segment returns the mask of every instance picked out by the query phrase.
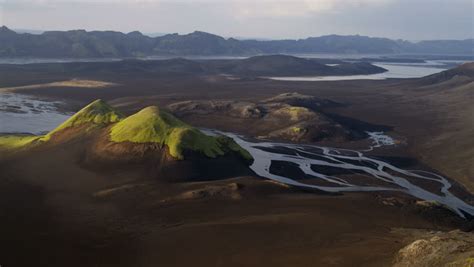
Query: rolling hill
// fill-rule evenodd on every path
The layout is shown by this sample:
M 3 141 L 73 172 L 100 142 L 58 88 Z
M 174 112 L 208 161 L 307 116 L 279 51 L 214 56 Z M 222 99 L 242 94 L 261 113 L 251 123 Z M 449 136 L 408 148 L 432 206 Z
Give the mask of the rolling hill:
M 116 123 L 123 118 L 123 115 L 119 112 L 115 110 L 105 102 L 101 100 L 96 100 L 83 108 L 57 127 L 45 135 L 38 136 L 32 135 L 0 135 L 0 149 L 5 149 L 12 150 L 29 148 L 43 144 L 49 143 L 52 138 L 54 142 L 58 140 L 65 141 L 77 136 L 86 135 L 90 130 L 103 127 L 112 123 Z
M 135 114 L 130 116 L 114 125 L 110 130 L 110 141 L 117 143 L 127 142 L 136 143 L 157 143 L 166 146 L 173 157 L 177 159 L 184 159 L 184 155 L 185 150 L 197 152 L 201 153 L 208 157 L 213 158 L 224 155 L 231 151 L 239 153 L 245 159 L 251 159 L 250 155 L 236 144 L 228 139 L 223 137 L 215 137 L 209 136 L 179 120 L 170 114 L 161 110 L 155 106 L 151 106 L 144 109 Z
M 86 164 L 94 164 L 96 159 L 110 163 L 119 162 L 146 162 L 151 158 L 160 158 L 160 165 L 166 165 L 172 162 L 189 161 L 197 160 L 211 164 L 224 164 L 218 158 L 225 158 L 224 162 L 238 166 L 252 160 L 250 154 L 235 143 L 232 139 L 222 136 L 208 136 L 197 129 L 179 120 L 169 113 L 162 111 L 156 106 L 148 107 L 128 117 L 124 116 L 102 100 L 96 100 L 79 111 L 55 129 L 43 136 L 5 135 L 0 137 L 0 149 L 11 151 L 35 149 L 36 150 L 51 146 L 68 146 L 72 143 L 80 143 L 83 151 Z M 182 169 L 181 164 L 172 163 Z
M 45 63 L 20 65 L 0 64 L 0 73 L 9 76 L 19 75 L 23 72 L 27 73 L 36 72 L 50 74 L 63 73 L 67 73 L 76 77 L 86 76 L 87 77 L 115 75 L 124 76 L 124 75 L 145 76 L 163 76 L 167 77 L 189 75 L 208 75 L 225 74 L 237 76 L 255 77 L 264 76 L 277 76 L 346 75 L 371 74 L 385 72 L 386 69 L 364 62 L 349 63 L 340 61 L 340 64 L 333 66 L 326 65 L 315 59 L 307 59 L 285 55 L 266 55 L 264 56 L 257 56 L 244 59 L 206 60 L 192 60 L 180 58 L 176 58 L 163 60 L 149 60 L 127 59 L 118 61 L 104 62 L 81 62 L 59 63 Z
M 474 133 L 474 106 L 472 105 L 474 97 L 474 63 L 467 63 L 458 67 L 420 79 L 416 85 L 422 85 L 413 92 L 417 95 L 410 101 L 416 101 L 422 99 L 432 106 L 431 108 L 422 110 L 417 116 L 428 118 L 439 116 L 433 121 L 437 121 L 436 130 L 429 134 L 429 138 L 427 138 L 420 143 L 421 150 L 420 156 L 452 177 L 454 177 L 461 182 L 472 192 L 474 192 L 474 165 L 472 164 L 474 156 L 474 143 L 473 139 Z
M 342 63 L 334 66 L 330 66 L 319 62 L 319 60 L 308 59 L 285 55 L 266 55 L 264 56 L 257 56 L 239 60 L 228 60 L 216 65 L 212 62 L 207 64 L 215 68 L 217 72 L 241 76 L 300 76 L 323 75 L 346 75 L 369 74 L 381 73 L 387 71 L 386 69 L 367 63 Z

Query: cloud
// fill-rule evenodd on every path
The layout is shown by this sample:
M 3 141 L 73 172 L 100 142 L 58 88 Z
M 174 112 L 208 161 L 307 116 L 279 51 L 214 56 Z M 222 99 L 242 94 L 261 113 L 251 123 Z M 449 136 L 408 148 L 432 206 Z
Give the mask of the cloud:
M 339 13 L 342 10 L 357 8 L 368 8 L 384 6 L 394 1 L 395 0 L 292 0 L 269 0 L 257 1 L 235 0 L 230 0 L 237 16 L 246 17 L 286 17 L 305 16 L 324 13 L 335 14 Z
M 255 8 L 249 9 L 248 15 L 260 16 L 263 15 L 274 17 L 285 16 L 304 16 L 325 13 L 339 13 L 343 10 L 346 10 L 350 8 L 362 8 L 383 6 L 393 1 L 391 0 L 306 0 L 290 1 L 266 0 L 268 1 L 258 2 L 261 3 L 261 8 Z
M 11 28 L 24 29 L 63 30 L 75 29 L 132 31 L 136 30 L 153 33 L 157 32 L 166 33 L 171 32 L 188 33 L 198 29 L 226 36 L 278 38 L 302 38 L 330 34 L 355 34 L 410 39 L 463 39 L 473 36 L 472 0 L 0 0 L 0 24 L 4 24 Z
M 0 0 L 0 4 L 28 3 L 35 4 L 45 4 L 58 3 L 62 4 L 73 3 L 99 3 L 122 4 L 130 4 L 147 3 L 151 4 L 170 3 L 213 3 L 221 5 L 234 5 L 243 7 L 255 4 L 267 7 L 276 10 L 283 8 L 296 11 L 296 10 L 303 11 L 325 11 L 344 6 L 350 6 L 354 7 L 359 6 L 367 6 L 382 5 L 388 2 L 391 2 L 395 0 L 252 0 L 175 0 Z
M 0 0 L 0 5 L 10 10 L 17 10 L 34 8 L 55 8 L 59 6 L 63 6 L 76 4 L 87 5 L 100 5 L 104 4 L 118 6 L 143 7 L 150 6 L 157 7 L 163 5 L 181 5 L 179 6 L 206 4 L 208 8 L 212 6 L 218 7 L 222 10 L 226 10 L 233 18 L 238 19 L 261 18 L 263 19 L 285 17 L 302 17 L 325 13 L 330 14 L 336 14 L 343 10 L 354 8 L 368 8 L 376 6 L 381 6 L 396 0 Z

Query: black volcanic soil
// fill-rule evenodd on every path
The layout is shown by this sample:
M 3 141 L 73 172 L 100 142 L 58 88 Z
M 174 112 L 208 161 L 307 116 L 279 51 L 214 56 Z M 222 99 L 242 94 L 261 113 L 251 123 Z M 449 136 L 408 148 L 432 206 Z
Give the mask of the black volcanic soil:
M 0 206 L 2 241 L 0 245 L 0 258 L 4 266 L 162 266 L 243 266 L 298 266 L 302 265 L 331 266 L 389 266 L 396 251 L 407 244 L 398 241 L 410 234 L 393 233 L 390 228 L 418 228 L 438 230 L 447 230 L 466 225 L 446 210 L 431 210 L 416 206 L 413 200 L 404 196 L 365 194 L 328 195 L 303 192 L 253 177 L 240 177 L 212 182 L 170 183 L 148 176 L 136 168 L 98 169 L 85 168 L 80 162 L 83 144 L 73 141 L 66 146 L 54 146 L 5 158 L 0 161 Z
M 7 266 L 157 266 L 266 266 L 389 266 L 398 250 L 408 244 L 401 241 L 410 236 L 410 232 L 393 232 L 391 228 L 412 228 L 443 230 L 473 227 L 443 209 L 417 205 L 414 199 L 394 194 L 360 194 L 328 195 L 301 192 L 248 176 L 218 181 L 183 183 L 170 183 L 150 176 L 140 168 L 111 168 L 107 166 L 83 166 L 78 156 L 81 146 L 68 144 L 13 157 L 4 153 L 0 155 L 0 237 L 0 264 Z M 71 112 L 97 98 L 108 100 L 127 114 L 149 105 L 165 106 L 181 101 L 231 100 L 258 102 L 282 93 L 295 92 L 342 104 L 320 109 L 325 114 L 335 114 L 331 119 L 350 118 L 356 127 L 363 121 L 386 131 L 401 142 L 396 146 L 376 150 L 376 156 L 414 158 L 429 167 L 454 179 L 473 192 L 474 188 L 472 160 L 474 156 L 472 115 L 473 83 L 467 68 L 424 79 L 369 81 L 293 82 L 243 78 L 230 78 L 219 75 L 156 76 L 146 72 L 101 72 L 67 73 L 48 64 L 48 69 L 43 71 L 2 67 L 0 87 L 34 84 L 79 78 L 114 82 L 117 86 L 102 88 L 41 88 L 21 92 L 32 95 L 65 100 Z M 245 122 L 218 120 L 210 115 L 207 120 L 190 118 L 187 122 L 225 130 L 232 128 L 248 134 L 251 130 Z M 324 144 L 348 147 L 361 146 L 359 142 L 332 141 Z
M 333 101 L 343 105 L 324 108 L 322 111 L 331 118 L 347 126 L 353 121 L 368 123 L 381 126 L 376 130 L 383 130 L 394 136 L 405 147 L 409 157 L 414 157 L 433 168 L 463 183 L 470 191 L 474 193 L 474 183 L 471 178 L 474 172 L 471 162 L 474 155 L 472 140 L 474 125 L 471 120 L 473 112 L 472 99 L 472 64 L 421 79 L 395 79 L 375 81 L 366 80 L 321 82 L 295 82 L 258 79 L 232 79 L 218 75 L 204 75 L 158 76 L 145 72 L 116 73 L 112 72 L 74 73 L 64 72 L 57 64 L 45 64 L 32 67 L 11 67 L 6 65 L 0 70 L 2 74 L 1 87 L 24 85 L 67 80 L 74 78 L 115 82 L 117 86 L 102 88 L 44 88 L 21 91 L 26 94 L 67 100 L 67 111 L 76 111 L 85 104 L 99 98 L 109 101 L 126 113 L 151 105 L 164 106 L 181 101 L 197 100 L 202 101 L 214 100 L 247 101 L 253 102 L 270 98 L 282 93 L 295 92 Z M 246 134 L 253 134 L 245 120 L 235 120 L 231 122 L 211 116 L 207 118 L 186 118 L 187 122 L 195 125 L 235 131 Z M 351 141 L 342 145 L 351 147 L 360 145 Z M 327 142 L 328 145 L 341 146 L 340 142 Z
M 474 193 L 474 183 L 471 178 L 474 172 L 471 162 L 474 155 L 472 140 L 474 125 L 471 119 L 474 111 L 472 103 L 473 91 L 472 64 L 467 64 L 457 69 L 425 78 L 419 79 L 369 81 L 295 82 L 258 79 L 236 79 L 218 75 L 204 75 L 158 76 L 145 72 L 114 73 L 113 71 L 105 72 L 70 73 L 64 71 L 60 65 L 50 64 L 41 65 L 30 67 L 14 67 L 4 65 L 0 70 L 2 74 L 1 87 L 14 86 L 69 80 L 73 78 L 97 80 L 113 82 L 118 86 L 103 88 L 44 88 L 21 91 L 27 94 L 64 100 L 68 102 L 67 111 L 75 111 L 84 104 L 99 98 L 110 101 L 124 112 L 129 113 L 143 107 L 156 104 L 163 106 L 181 101 L 209 100 L 254 101 L 263 100 L 282 93 L 295 92 L 333 101 L 343 105 L 325 108 L 323 113 L 381 126 L 404 145 L 410 157 L 414 157 L 435 169 L 463 183 L 470 191 Z M 200 126 L 212 127 L 224 130 L 237 130 L 242 133 L 251 134 L 251 128 L 243 121 L 232 121 L 232 123 L 209 116 L 209 118 L 189 118 L 188 122 Z M 340 146 L 340 142 L 328 142 L 329 145 Z M 345 144 L 351 146 L 358 144 Z
M 216 60 L 200 61 L 209 69 L 216 73 L 221 73 L 247 77 L 272 76 L 308 76 L 347 75 L 372 74 L 381 73 L 387 71 L 386 69 L 364 62 L 352 63 L 340 61 L 335 63 L 339 65 L 331 66 L 325 65 L 330 63 L 326 60 L 308 59 L 285 55 L 265 55 L 252 57 L 240 60 Z

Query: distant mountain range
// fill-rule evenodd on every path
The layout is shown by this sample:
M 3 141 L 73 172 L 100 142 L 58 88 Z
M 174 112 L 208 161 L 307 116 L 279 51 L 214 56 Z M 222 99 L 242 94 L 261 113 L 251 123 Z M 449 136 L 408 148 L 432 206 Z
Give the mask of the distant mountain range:
M 171 34 L 155 37 L 146 36 L 137 31 L 128 33 L 109 31 L 94 31 L 88 32 L 84 30 L 60 31 L 48 31 L 41 34 L 17 33 L 4 26 L 0 30 L 0 57 L 75 58 L 104 58 L 111 57 L 116 58 L 152 56 L 175 56 L 196 55 L 209 56 L 213 55 L 246 56 L 265 54 L 292 53 L 383 54 L 411 53 L 424 54 L 474 54 L 474 39 L 458 40 L 441 40 L 423 41 L 415 43 L 407 41 L 354 35 L 348 36 L 331 35 L 297 40 L 239 40 L 232 38 L 226 39 L 216 35 L 198 31 L 186 35 Z

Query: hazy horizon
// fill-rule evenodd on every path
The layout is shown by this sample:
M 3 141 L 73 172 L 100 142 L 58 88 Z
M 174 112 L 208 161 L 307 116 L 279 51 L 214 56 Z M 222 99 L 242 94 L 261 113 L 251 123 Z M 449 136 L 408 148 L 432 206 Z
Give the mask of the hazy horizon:
M 95 30 L 110 30 L 124 32 L 139 31 L 147 35 L 158 33 L 174 33 L 185 34 L 196 31 L 202 31 L 226 37 L 233 37 L 241 39 L 299 39 L 333 34 L 342 35 L 358 35 L 415 41 L 425 40 L 470 39 L 474 36 L 473 4 L 471 0 L 305 0 L 284 1 L 268 0 L 251 2 L 246 0 L 229 0 L 225 1 L 205 0 L 192 1 L 188 0 L 173 1 L 165 0 L 102 0 L 98 1 L 82 0 L 0 0 L 0 25 L 4 25 L 14 30 L 19 29 L 31 31 L 66 30 L 83 29 L 88 31 Z
M 163 33 L 151 32 L 142 32 L 138 30 L 130 31 L 111 30 L 103 29 L 105 30 L 85 29 L 78 28 L 74 29 L 55 30 L 51 30 L 45 29 L 46 30 L 25 29 L 19 29 L 10 27 L 7 25 L 0 25 L 0 27 L 4 26 L 18 33 L 26 33 L 39 35 L 45 32 L 52 31 L 69 31 L 84 30 L 88 32 L 97 31 L 111 31 L 120 32 L 126 34 L 131 32 L 138 31 L 142 34 L 153 38 L 170 34 L 176 34 L 183 35 L 190 34 L 194 32 L 204 32 L 220 36 L 226 39 L 232 38 L 240 40 L 260 40 L 267 41 L 290 40 L 300 40 L 313 37 L 320 37 L 332 35 L 347 36 L 362 36 L 374 38 L 386 38 L 394 40 L 398 40 L 414 42 L 426 41 L 437 40 L 447 40 L 445 41 L 454 40 L 467 40 L 474 39 L 474 37 L 463 38 L 459 39 L 430 39 L 410 40 L 397 38 L 393 38 L 380 36 L 374 36 L 364 35 L 356 33 L 352 34 L 327 34 L 323 35 L 307 36 L 299 38 L 272 38 L 256 37 L 234 36 L 228 36 L 216 34 L 215 33 L 201 30 L 196 30 L 189 32 L 176 33 L 174 32 Z

